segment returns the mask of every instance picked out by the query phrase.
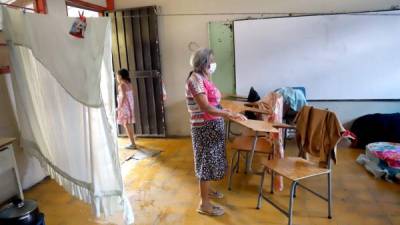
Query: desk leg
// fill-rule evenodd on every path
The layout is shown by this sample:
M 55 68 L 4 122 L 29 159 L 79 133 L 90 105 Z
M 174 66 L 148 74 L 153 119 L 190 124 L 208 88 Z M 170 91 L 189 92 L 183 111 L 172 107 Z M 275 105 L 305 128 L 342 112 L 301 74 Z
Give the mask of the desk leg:
M 253 172 L 252 171 L 252 164 L 255 151 L 256 146 L 258 139 L 258 133 L 256 130 L 254 139 L 253 141 L 252 150 L 250 154 L 250 158 L 248 160 L 247 158 L 246 167 L 246 171 L 249 173 Z
M 227 141 L 229 138 L 229 123 L 231 122 L 228 120 L 230 119 L 226 120 L 225 125 L 225 140 Z
M 20 199 L 23 200 L 24 200 L 24 197 L 22 187 L 20 180 L 20 178 L 17 165 L 14 153 L 14 150 L 12 145 L 11 143 L 8 147 L 11 152 L 11 156 L 13 159 L 14 168 L 13 168 L 16 178 L 18 186 Z
M 249 152 L 246 152 L 245 157 L 245 169 L 244 174 L 247 174 L 249 166 L 248 167 L 249 163 Z
M 231 126 L 231 122 L 228 118 L 227 125 L 227 139 L 229 142 L 229 137 L 231 130 L 230 132 Z

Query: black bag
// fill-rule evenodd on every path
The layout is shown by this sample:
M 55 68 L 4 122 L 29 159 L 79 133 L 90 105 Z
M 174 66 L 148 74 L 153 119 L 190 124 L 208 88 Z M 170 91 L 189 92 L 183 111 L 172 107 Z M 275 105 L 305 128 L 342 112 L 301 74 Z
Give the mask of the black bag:
M 257 92 L 253 87 L 251 87 L 248 95 L 247 101 L 251 103 L 259 101 L 261 99 L 258 93 Z
M 259 95 L 256 90 L 252 87 L 251 87 L 248 95 L 247 102 L 249 102 L 251 103 L 259 101 L 261 99 Z M 255 113 L 254 112 L 246 111 L 245 112 L 245 116 L 249 119 L 253 119 L 253 120 L 257 119 L 257 117 Z

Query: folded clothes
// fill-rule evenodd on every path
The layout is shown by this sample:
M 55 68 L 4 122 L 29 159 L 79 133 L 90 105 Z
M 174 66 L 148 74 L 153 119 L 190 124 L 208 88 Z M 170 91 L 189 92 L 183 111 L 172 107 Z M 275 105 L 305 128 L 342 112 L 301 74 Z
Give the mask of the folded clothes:
M 384 161 L 388 164 L 388 166 L 393 168 L 396 169 L 400 169 L 400 143 L 381 142 L 378 142 L 374 143 L 368 144 L 366 148 L 373 154 L 378 158 Z
M 366 146 L 366 153 L 359 156 L 356 161 L 362 165 L 376 177 L 378 178 L 381 177 L 388 181 L 400 182 L 400 143 L 380 142 L 375 142 L 377 143 L 372 143 Z

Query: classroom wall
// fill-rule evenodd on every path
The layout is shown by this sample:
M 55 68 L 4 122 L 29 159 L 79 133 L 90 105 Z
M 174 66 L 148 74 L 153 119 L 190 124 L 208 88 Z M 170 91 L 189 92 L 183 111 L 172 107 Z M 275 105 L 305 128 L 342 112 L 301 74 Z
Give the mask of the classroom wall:
M 11 74 L 0 74 L 0 137 L 14 137 L 18 140 L 13 144 L 14 152 L 18 166 L 21 183 L 24 189 L 29 188 L 43 179 L 47 175 L 40 165 L 39 161 L 35 158 L 26 154 L 19 145 L 19 134 L 16 116 L 15 117 L 14 110 L 15 104 L 13 101 L 11 78 Z M 7 171 L 7 172 L 0 174 L 0 204 L 17 193 L 15 179 L 12 171 Z M 57 8 L 65 14 L 65 2 L 62 0 L 53 0 L 47 5 L 51 8 Z M 9 65 L 8 52 L 3 48 L 0 52 L 0 65 Z M 0 43 L 5 43 L 2 32 L 0 32 Z
M 11 74 L 0 75 L 0 137 L 14 137 L 18 139 L 19 135 L 17 123 L 13 108 L 13 103 L 11 100 L 9 89 L 11 84 Z M 22 185 L 24 189 L 29 188 L 44 178 L 46 175 L 42 169 L 37 159 L 24 153 L 24 152 L 19 146 L 19 140 L 17 140 L 13 146 Z M 17 192 L 15 180 L 12 170 L 0 175 L 0 203 L 16 194 Z
M 189 128 L 188 115 L 185 104 L 184 91 L 184 85 L 187 75 L 190 70 L 189 59 L 191 52 L 188 47 L 190 42 L 195 42 L 201 46 L 208 46 L 208 23 L 211 21 L 221 21 L 248 18 L 249 17 L 260 17 L 260 15 L 242 15 L 237 13 L 256 13 L 260 12 L 281 13 L 326 13 L 360 11 L 389 9 L 395 7 L 399 7 L 400 1 L 396 0 L 387 0 L 383 1 L 369 0 L 350 0 L 346 1 L 330 0 L 321 1 L 319 0 L 254 0 L 250 1 L 236 0 L 205 0 L 201 1 L 189 0 L 116 0 L 115 5 L 117 9 L 130 8 L 153 5 L 160 6 L 159 29 L 162 69 L 168 97 L 165 103 L 166 111 L 167 135 L 189 135 Z M 395 103 L 368 102 L 356 103 L 331 103 L 323 102 L 318 104 L 325 107 L 337 110 L 340 117 L 345 118 L 350 120 L 359 115 L 372 112 L 385 112 L 400 111 Z M 189 14 L 217 14 L 224 13 L 224 15 L 186 15 Z
M 351 102 L 353 101 L 338 102 L 313 101 L 311 101 L 310 105 L 321 108 L 327 108 L 332 111 L 336 112 L 343 124 L 345 128 L 349 128 L 354 120 L 355 119 L 363 115 L 377 113 L 391 113 L 400 112 L 400 101 L 395 102 L 393 101 L 390 102 L 370 101 Z
M 0 75 L 0 133 L 0 137 L 15 137 L 17 134 L 17 127 L 15 119 L 13 113 L 6 85 L 5 76 L 7 75 Z M 2 190 L 0 193 L 0 203 L 18 192 L 17 192 L 14 176 L 13 178 L 12 170 L 4 173 L 0 174 L 0 178 L 3 182 L 0 182 L 0 190 Z M 19 150 L 16 145 L 13 146 Z

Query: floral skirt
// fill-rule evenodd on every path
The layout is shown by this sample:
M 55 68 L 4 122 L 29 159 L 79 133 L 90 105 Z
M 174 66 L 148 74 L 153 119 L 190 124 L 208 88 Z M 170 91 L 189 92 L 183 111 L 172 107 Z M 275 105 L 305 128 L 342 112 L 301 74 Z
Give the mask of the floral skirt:
M 227 168 L 227 163 L 225 147 L 225 139 L 224 122 L 222 118 L 217 120 L 207 121 L 205 125 L 200 127 L 192 127 L 191 133 L 192 137 L 192 142 L 194 154 L 195 173 L 198 178 L 203 181 L 220 180 L 224 178 Z

